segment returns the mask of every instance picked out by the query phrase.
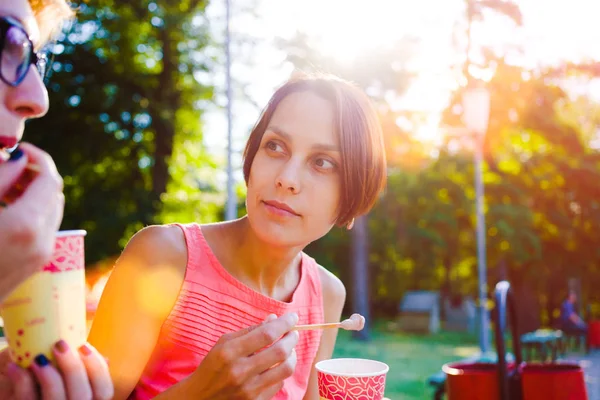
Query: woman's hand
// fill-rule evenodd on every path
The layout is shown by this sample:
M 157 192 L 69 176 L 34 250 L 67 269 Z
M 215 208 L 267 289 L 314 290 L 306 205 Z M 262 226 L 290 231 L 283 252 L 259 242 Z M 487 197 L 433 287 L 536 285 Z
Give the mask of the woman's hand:
M 28 370 L 22 369 L 11 361 L 7 350 L 0 353 L 0 398 L 10 400 L 71 400 L 75 399 L 88 400 L 107 400 L 112 399 L 114 391 L 106 361 L 93 347 L 87 344 L 75 351 L 71 350 L 64 341 L 58 341 L 53 350 L 58 368 L 54 368 L 43 355 L 36 357 L 34 362 Z
M 54 163 L 50 156 L 41 150 L 29 144 L 21 144 L 19 148 L 23 153 L 18 159 L 0 164 L 0 200 L 8 192 L 23 174 L 27 164 L 34 164 L 38 171 L 33 179 L 25 188 L 22 194 L 10 204 L 0 203 L 0 268 L 0 301 L 19 284 L 39 269 L 49 260 L 54 249 L 55 235 L 61 224 L 64 206 L 63 183 Z
M 185 389 L 180 392 L 197 399 L 226 400 L 270 400 L 283 386 L 283 381 L 294 373 L 296 364 L 295 348 L 299 337 L 297 331 L 291 331 L 298 321 L 297 314 L 287 314 L 279 318 L 270 316 L 259 326 L 224 335 L 207 355 L 195 372 L 187 380 Z

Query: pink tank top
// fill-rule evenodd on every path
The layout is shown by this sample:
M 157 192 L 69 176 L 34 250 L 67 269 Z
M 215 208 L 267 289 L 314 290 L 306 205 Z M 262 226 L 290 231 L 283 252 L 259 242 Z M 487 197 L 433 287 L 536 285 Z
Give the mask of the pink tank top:
M 289 303 L 281 302 L 254 291 L 237 280 L 222 267 L 206 241 L 198 224 L 178 225 L 184 231 L 188 252 L 188 261 L 183 285 L 174 308 L 162 327 L 157 344 L 143 374 L 129 399 L 138 400 L 151 399 L 194 372 L 197 367 L 223 334 L 258 324 L 272 313 L 279 316 L 288 312 L 297 312 L 300 324 L 322 323 L 324 319 L 321 286 L 318 267 L 314 259 L 302 253 L 300 281 Z M 285 380 L 283 388 L 275 395 L 274 400 L 301 400 L 306 391 L 311 370 L 320 342 L 321 330 L 302 331 L 296 348 L 297 364 L 294 375 Z

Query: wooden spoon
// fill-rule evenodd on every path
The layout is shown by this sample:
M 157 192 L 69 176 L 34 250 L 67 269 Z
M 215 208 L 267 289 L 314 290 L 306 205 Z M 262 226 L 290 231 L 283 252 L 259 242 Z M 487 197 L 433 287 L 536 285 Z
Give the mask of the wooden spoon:
M 291 329 L 294 330 L 308 330 L 319 329 L 340 328 L 346 330 L 352 330 L 359 331 L 363 329 L 365 324 L 365 318 L 359 314 L 351 314 L 351 317 L 347 319 L 337 323 L 312 324 L 306 325 L 298 325 Z

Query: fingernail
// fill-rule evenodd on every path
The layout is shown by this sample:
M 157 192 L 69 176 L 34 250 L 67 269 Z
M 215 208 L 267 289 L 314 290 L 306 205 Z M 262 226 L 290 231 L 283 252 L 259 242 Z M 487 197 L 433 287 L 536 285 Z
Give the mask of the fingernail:
M 86 344 L 85 344 L 78 348 L 80 353 L 84 356 L 88 356 L 92 354 L 92 352 Z
M 299 319 L 299 317 L 297 313 L 291 313 L 290 319 L 291 318 L 294 325 L 298 323 Z
M 269 314 L 264 320 L 264 322 L 269 322 L 277 318 L 278 317 L 274 314 Z
M 48 359 L 44 354 L 39 354 L 41 355 L 36 356 L 34 360 L 36 364 L 40 367 L 44 367 L 48 365 L 49 364 L 49 360 Z
M 64 340 L 60 340 L 55 344 L 55 348 L 59 353 L 63 354 L 67 352 L 69 348 L 68 344 Z
M 19 148 L 18 148 L 11 152 L 9 160 L 10 162 L 14 162 L 20 159 L 24 154 L 24 152 Z

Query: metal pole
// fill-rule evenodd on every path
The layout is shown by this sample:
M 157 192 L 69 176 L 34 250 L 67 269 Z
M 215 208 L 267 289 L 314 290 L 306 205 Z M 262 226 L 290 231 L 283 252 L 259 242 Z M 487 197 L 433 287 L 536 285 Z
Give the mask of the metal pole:
M 232 161 L 233 156 L 232 123 L 232 99 L 231 76 L 230 70 L 231 66 L 230 41 L 230 0 L 225 0 L 226 12 L 225 46 L 226 56 L 226 88 L 227 106 L 226 110 L 227 116 L 227 137 L 228 141 L 227 148 L 227 195 L 225 215 L 225 220 L 234 220 L 237 216 L 237 204 L 236 195 L 234 189 L 235 182 L 234 181 Z
M 476 135 L 475 166 L 476 211 L 477 227 L 477 249 L 480 312 L 480 330 L 479 339 L 481 352 L 484 353 L 489 350 L 489 322 L 487 308 L 487 283 L 486 260 L 486 231 L 484 209 L 484 194 L 483 171 L 483 135 Z

